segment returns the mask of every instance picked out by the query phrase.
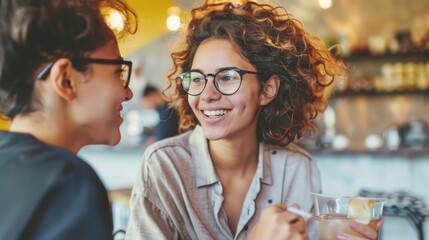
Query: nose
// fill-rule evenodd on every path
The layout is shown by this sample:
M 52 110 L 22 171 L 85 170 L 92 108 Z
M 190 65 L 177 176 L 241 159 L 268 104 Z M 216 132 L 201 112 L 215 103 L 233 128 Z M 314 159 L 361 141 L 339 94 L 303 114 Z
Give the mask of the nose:
M 123 101 L 128 101 L 132 99 L 133 98 L 133 94 L 132 90 L 128 87 L 127 86 L 126 91 L 125 100 Z
M 220 98 L 222 94 L 216 89 L 216 88 L 214 84 L 214 77 L 210 76 L 208 77 L 207 78 L 207 82 L 206 86 L 201 94 L 201 99 L 204 101 L 211 102 L 209 101 L 221 99 Z

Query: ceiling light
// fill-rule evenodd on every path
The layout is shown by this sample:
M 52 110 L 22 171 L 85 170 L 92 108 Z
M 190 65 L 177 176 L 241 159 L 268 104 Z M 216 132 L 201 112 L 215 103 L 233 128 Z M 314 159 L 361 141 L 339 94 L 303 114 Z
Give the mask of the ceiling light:
M 179 17 L 181 13 L 181 9 L 180 8 L 176 6 L 172 6 L 167 9 L 167 12 L 168 16 L 166 22 L 167 28 L 171 31 L 177 31 L 181 26 L 181 21 L 180 17 Z
M 171 31 L 175 31 L 179 29 L 181 25 L 181 20 L 178 16 L 174 15 L 172 15 L 168 17 L 166 22 L 167 26 L 167 28 Z
M 332 0 L 318 0 L 319 4 L 319 6 L 323 9 L 327 9 L 331 7 L 332 5 Z
M 124 23 L 124 18 L 118 11 L 114 10 L 113 10 L 108 14 L 107 18 L 107 22 L 110 27 L 114 30 L 118 32 L 121 32 L 124 28 L 125 24 Z

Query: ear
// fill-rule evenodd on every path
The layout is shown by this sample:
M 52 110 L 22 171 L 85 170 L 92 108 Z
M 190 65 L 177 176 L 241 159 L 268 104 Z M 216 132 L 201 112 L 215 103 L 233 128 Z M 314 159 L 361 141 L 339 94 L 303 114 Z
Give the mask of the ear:
M 269 80 L 264 84 L 263 89 L 264 87 L 260 100 L 260 104 L 261 106 L 265 106 L 269 104 L 277 95 L 279 88 L 280 84 L 280 80 L 278 75 L 274 75 L 269 78 Z
M 72 78 L 73 71 L 73 67 L 71 61 L 65 58 L 61 58 L 56 61 L 52 66 L 49 77 L 55 90 L 60 97 L 67 101 L 72 101 L 76 96 L 76 78 Z

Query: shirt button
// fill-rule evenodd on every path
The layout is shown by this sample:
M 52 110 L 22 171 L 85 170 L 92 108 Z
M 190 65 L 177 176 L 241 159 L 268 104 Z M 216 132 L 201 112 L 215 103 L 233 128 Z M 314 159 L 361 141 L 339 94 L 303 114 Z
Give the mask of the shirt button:
M 246 231 L 248 230 L 248 226 L 246 224 L 243 229 Z
M 275 155 L 276 155 L 277 151 L 272 151 L 272 154 Z
M 272 199 L 269 199 L 268 202 L 270 204 L 273 202 Z

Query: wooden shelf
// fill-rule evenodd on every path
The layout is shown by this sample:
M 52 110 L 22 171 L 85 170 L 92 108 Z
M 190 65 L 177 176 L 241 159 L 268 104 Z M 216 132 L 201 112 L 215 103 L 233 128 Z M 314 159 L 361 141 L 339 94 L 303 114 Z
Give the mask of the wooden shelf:
M 348 90 L 341 92 L 336 92 L 334 93 L 329 97 L 334 98 L 344 97 L 363 96 L 379 96 L 408 95 L 416 94 L 421 95 L 429 95 L 429 89 L 421 90 L 416 90 L 398 90 L 388 91 L 368 90 L 360 90 L 358 91 Z
M 375 55 L 367 53 L 363 54 L 357 54 L 348 56 L 344 56 L 343 59 L 346 62 L 368 61 L 376 61 L 374 60 L 383 61 L 405 61 L 420 60 L 424 61 L 429 60 L 429 50 L 425 50 L 427 51 L 420 51 L 405 53 L 398 53 L 394 54 L 390 53 Z
M 315 156 L 319 155 L 324 156 L 357 156 L 364 155 L 378 157 L 401 157 L 410 159 L 414 159 L 418 158 L 423 157 L 429 158 L 429 151 L 428 147 L 419 149 L 401 148 L 392 151 L 384 148 L 376 150 L 358 149 L 348 149 L 340 151 L 335 150 L 331 149 L 307 149 L 311 154 Z

